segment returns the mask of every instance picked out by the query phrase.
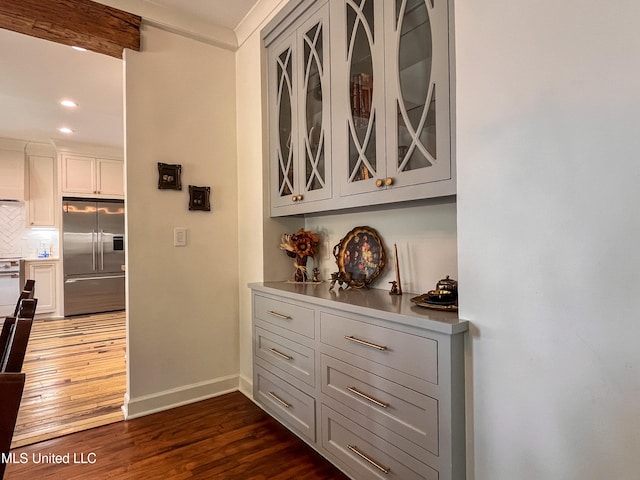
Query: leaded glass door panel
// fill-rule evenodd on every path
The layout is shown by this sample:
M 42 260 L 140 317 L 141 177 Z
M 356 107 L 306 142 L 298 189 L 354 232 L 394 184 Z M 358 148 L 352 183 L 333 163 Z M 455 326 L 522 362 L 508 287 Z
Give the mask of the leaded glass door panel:
M 290 204 L 296 192 L 298 171 L 297 158 L 298 141 L 297 136 L 297 82 L 296 75 L 297 71 L 295 35 L 289 37 L 270 48 L 269 63 L 270 146 L 271 170 L 271 199 L 272 207 Z
M 298 48 L 300 57 L 298 76 L 300 80 L 298 97 L 299 109 L 299 186 L 297 193 L 299 203 L 329 198 L 331 194 L 331 140 L 330 117 L 330 46 L 328 40 L 329 18 L 329 7 L 327 3 L 298 29 Z
M 335 103 L 337 111 L 334 134 L 335 152 L 340 151 L 344 158 L 336 158 L 335 162 L 341 161 L 338 172 L 341 196 L 377 190 L 376 182 L 385 176 L 384 143 L 384 122 L 385 118 L 384 87 L 384 57 L 382 9 L 384 2 L 376 0 L 346 0 L 335 3 L 336 9 L 332 25 L 333 35 L 336 39 L 332 52 L 335 84 L 332 92 L 340 97 Z
M 446 0 L 389 0 L 385 20 L 387 71 L 387 175 L 394 187 L 451 179 L 450 138 L 448 36 L 448 6 Z

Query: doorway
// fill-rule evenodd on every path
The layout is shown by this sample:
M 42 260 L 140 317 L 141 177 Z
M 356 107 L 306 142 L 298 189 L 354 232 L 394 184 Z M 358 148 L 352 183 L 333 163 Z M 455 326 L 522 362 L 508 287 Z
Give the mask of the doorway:
M 124 151 L 123 90 L 123 69 L 122 60 L 91 52 L 76 52 L 69 47 L 6 30 L 0 28 L 0 55 L 3 60 L 3 74 L 0 80 L 0 112 L 0 138 L 19 139 L 30 145 L 44 145 L 68 148 L 79 146 L 85 151 L 99 148 Z M 25 445 L 124 419 L 122 408 L 126 388 L 126 312 L 78 316 L 62 318 L 63 308 L 57 308 L 50 317 L 40 314 L 34 323 L 23 368 L 27 378 L 12 445 Z M 46 245 L 52 245 L 50 261 L 57 262 L 59 274 L 55 285 L 59 307 L 62 301 L 62 242 L 62 224 L 60 187 L 55 179 L 52 187 L 55 216 L 53 224 L 45 228 L 29 226 L 25 221 L 22 235 L 22 257 L 31 258 L 37 255 L 34 241 L 47 234 Z M 67 108 L 60 106 L 60 100 L 70 98 L 76 101 L 77 106 Z M 28 191 L 21 208 L 28 210 L 30 202 Z M 56 129 L 68 126 L 72 134 L 63 134 Z

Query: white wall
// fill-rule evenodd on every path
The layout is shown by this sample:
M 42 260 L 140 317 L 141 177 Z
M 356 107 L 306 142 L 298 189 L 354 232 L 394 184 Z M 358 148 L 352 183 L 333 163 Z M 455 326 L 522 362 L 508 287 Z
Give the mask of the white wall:
M 244 393 L 251 396 L 252 370 L 252 353 L 251 302 L 250 291 L 247 286 L 248 282 L 264 280 L 262 275 L 264 259 L 263 244 L 263 201 L 262 160 L 263 156 L 262 135 L 262 121 L 261 58 L 259 35 L 257 31 L 236 53 L 238 132 L 238 181 L 239 203 L 238 208 L 239 285 L 238 289 L 240 324 L 240 364 L 241 388 Z
M 606 5 L 593 0 L 541 1 L 510 0 L 487 2 L 456 0 L 458 223 L 458 238 L 461 315 L 473 323 L 468 384 L 470 394 L 471 480 L 541 480 L 598 479 L 637 480 L 640 469 L 640 321 L 639 286 L 640 246 L 640 176 L 638 118 L 640 107 L 640 38 L 637 27 L 640 5 L 627 0 Z
M 153 27 L 142 25 L 142 52 L 126 51 L 125 95 L 128 248 L 128 357 L 129 388 L 128 415 L 133 416 L 237 388 L 238 383 L 238 270 L 235 69 L 234 53 Z M 158 190 L 157 162 L 182 164 L 183 191 Z M 212 212 L 188 211 L 188 184 L 211 187 Z M 187 227 L 187 247 L 173 247 L 173 227 Z
M 395 280 L 394 255 L 394 244 L 397 244 L 402 290 L 407 294 L 420 294 L 435 288 L 438 281 L 448 275 L 457 280 L 457 264 L 456 205 L 454 199 L 449 198 L 441 200 L 426 202 L 422 205 L 390 208 L 372 211 L 315 216 L 307 218 L 305 227 L 319 233 L 321 241 L 320 254 L 312 261 L 319 267 L 322 279 L 330 279 L 330 275 L 338 269 L 332 249 L 355 227 L 365 225 L 376 230 L 384 243 L 386 255 L 386 267 L 372 286 L 377 289 L 389 290 L 391 281 Z M 309 268 L 313 268 L 310 261 Z
M 606 8 L 592 0 L 532 3 L 519 0 L 483 3 L 456 0 L 457 138 L 458 189 L 457 218 L 457 268 L 461 291 L 461 316 L 473 322 L 468 351 L 469 479 L 473 480 L 637 478 L 640 444 L 638 327 L 637 280 L 640 221 L 634 210 L 640 199 L 637 187 L 640 167 L 633 155 L 640 150 L 635 117 L 639 110 L 637 61 L 640 39 L 633 24 L 640 11 L 633 1 Z M 276 232 L 290 231 L 295 225 L 263 220 L 256 202 L 265 194 L 263 179 L 252 174 L 260 169 L 264 137 L 257 110 L 263 95 L 258 93 L 260 46 L 258 33 L 253 29 L 237 53 L 240 256 L 241 376 L 251 381 L 250 303 L 246 283 L 281 274 L 259 266 L 285 257 L 277 250 Z M 369 223 L 393 241 L 416 235 L 415 240 L 439 243 L 440 232 L 451 240 L 450 222 L 456 218 L 449 205 L 430 206 L 424 219 L 410 209 L 391 210 L 354 217 L 344 215 L 309 218 L 306 226 L 327 230 L 330 244 L 350 227 Z M 418 231 L 412 224 L 418 218 L 427 225 L 432 217 L 442 223 L 442 229 Z M 420 292 L 440 275 L 434 272 L 413 281 Z M 440 268 L 456 268 L 451 259 Z
M 252 396 L 252 324 L 251 297 L 248 283 L 284 278 L 287 262 L 282 261 L 276 252 L 281 234 L 292 229 L 296 229 L 303 225 L 303 219 L 268 219 L 268 174 L 263 159 L 267 156 L 266 107 L 266 87 L 263 81 L 264 61 L 260 31 L 273 15 L 285 4 L 287 0 L 262 0 L 237 29 L 240 46 L 236 53 L 238 157 L 238 215 L 239 281 L 238 285 L 240 344 L 240 389 L 248 396 Z

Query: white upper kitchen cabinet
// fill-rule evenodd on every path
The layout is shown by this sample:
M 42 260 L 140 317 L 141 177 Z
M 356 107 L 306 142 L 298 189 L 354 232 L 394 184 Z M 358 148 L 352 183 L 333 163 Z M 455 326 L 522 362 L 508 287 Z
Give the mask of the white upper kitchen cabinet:
M 56 202 L 55 175 L 55 158 L 52 156 L 28 155 L 28 211 L 27 226 L 32 227 L 55 227 L 55 206 Z
M 124 165 L 122 161 L 114 159 L 107 159 L 85 156 L 65 154 L 60 154 L 61 170 L 61 190 L 63 195 L 70 195 L 84 197 L 111 198 L 124 198 Z
M 0 139 L 0 200 L 15 200 L 20 201 L 24 200 L 25 171 L 24 168 L 24 142 L 5 139 Z
M 98 193 L 103 196 L 123 198 L 124 196 L 124 162 L 119 160 L 96 158 L 96 173 L 97 181 L 96 181 Z

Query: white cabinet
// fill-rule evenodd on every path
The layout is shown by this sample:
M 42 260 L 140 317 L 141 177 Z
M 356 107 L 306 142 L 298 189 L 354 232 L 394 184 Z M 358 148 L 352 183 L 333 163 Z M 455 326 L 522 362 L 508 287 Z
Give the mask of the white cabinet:
M 124 164 L 121 160 L 98 158 L 85 156 L 61 154 L 61 190 L 63 195 L 71 195 L 84 197 L 111 198 L 124 198 Z
M 24 170 L 24 143 L 19 141 L 0 139 L 0 200 L 16 200 L 20 201 L 24 200 L 25 171 Z
M 27 225 L 30 227 L 55 227 L 55 206 L 56 202 L 55 173 L 55 159 L 51 156 L 29 155 L 28 160 L 28 212 Z
M 411 295 L 390 296 L 386 290 L 346 290 L 337 295 L 328 291 L 327 286 L 272 282 L 251 285 L 253 304 L 254 399 L 261 407 L 302 438 L 322 455 L 355 480 L 394 478 L 400 480 L 465 480 L 464 359 L 464 336 L 469 323 L 459 320 L 456 313 L 420 309 L 410 302 Z
M 124 198 L 124 162 L 119 160 L 105 159 L 98 158 L 96 161 L 96 179 L 97 192 L 103 196 Z
M 25 261 L 22 274 L 23 279 L 30 279 L 35 280 L 34 298 L 38 299 L 36 314 L 49 313 L 55 313 L 58 307 L 57 268 L 57 261 L 45 261 L 36 260 L 32 261 Z
M 313 209 L 314 202 L 332 198 L 331 169 L 330 84 L 329 29 L 329 5 L 325 2 L 321 6 L 299 18 L 292 25 L 288 34 L 282 36 L 274 43 L 269 45 L 269 97 L 271 210 L 274 215 L 302 213 Z

